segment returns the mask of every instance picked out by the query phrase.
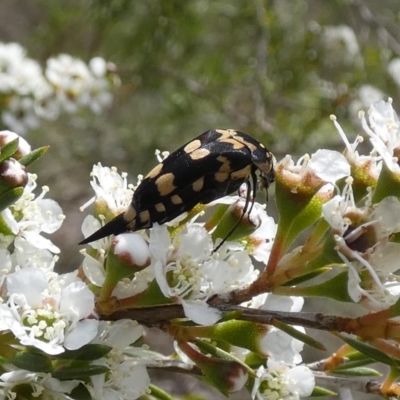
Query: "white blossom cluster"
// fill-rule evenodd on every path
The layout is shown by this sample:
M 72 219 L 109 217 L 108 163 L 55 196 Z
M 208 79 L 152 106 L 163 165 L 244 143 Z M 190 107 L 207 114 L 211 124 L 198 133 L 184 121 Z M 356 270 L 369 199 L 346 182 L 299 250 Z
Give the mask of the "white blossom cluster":
M 40 126 L 40 119 L 54 120 L 63 112 L 73 114 L 82 109 L 88 109 L 95 113 L 99 113 L 111 103 L 112 99 L 111 89 L 116 82 L 112 80 L 109 65 L 100 57 L 95 57 L 87 64 L 81 60 L 65 54 L 49 58 L 44 71 L 38 62 L 28 57 L 24 48 L 16 43 L 0 43 L 0 110 L 2 123 L 8 128 L 19 134 L 23 135 Z
M 90 247 L 97 251 L 84 251 L 83 271 L 92 284 L 101 288 L 105 283 L 106 278 L 105 257 L 110 250 L 118 257 L 128 261 L 137 268 L 133 278 L 122 279 L 113 290 L 112 295 L 121 300 L 143 293 L 155 281 L 163 296 L 171 301 L 182 305 L 187 318 L 200 325 L 214 325 L 221 317 L 221 313 L 207 304 L 207 299 L 216 294 L 223 294 L 251 283 L 258 277 L 258 271 L 254 265 L 254 260 L 267 263 L 276 231 L 276 224 L 267 214 L 264 206 L 256 202 L 249 217 L 256 228 L 251 235 L 240 241 L 227 241 L 213 254 L 216 244 L 204 223 L 199 221 L 199 215 L 186 222 L 182 228 L 172 233 L 171 229 L 177 226 L 182 217 L 163 225 L 155 224 L 150 231 L 120 234 L 113 239 L 105 238 L 91 243 Z M 253 398 L 262 399 L 269 399 L 269 390 L 275 393 L 276 398 L 294 399 L 311 394 L 315 384 L 313 373 L 306 367 L 297 366 L 302 362 L 301 352 L 304 344 L 276 328 L 272 327 L 258 338 L 259 351 L 269 358 L 268 364 L 258 370 L 253 392 Z M 96 203 L 103 205 L 115 215 L 126 209 L 132 198 L 134 187 L 127 184 L 126 174 L 119 175 L 115 168 L 102 167 L 99 163 L 92 168 L 92 186 L 96 194 Z M 283 311 L 300 311 L 303 305 L 303 299 L 299 297 L 285 297 L 263 294 L 254 299 L 246 306 Z M 101 222 L 89 214 L 82 224 L 82 233 L 87 237 L 102 226 Z M 212 203 L 212 205 L 227 204 L 233 207 L 244 207 L 244 197 L 228 196 Z M 234 390 L 240 390 L 247 381 L 239 373 Z M 243 360 L 248 351 L 238 348 L 237 352 Z M 185 362 L 192 363 L 177 347 L 178 353 Z M 300 326 L 299 331 L 305 332 Z
M 244 242 L 226 241 L 218 251 L 213 253 L 215 246 L 211 234 L 205 227 L 203 222 L 197 222 L 198 215 L 187 223 L 172 236 L 168 230 L 168 226 L 174 226 L 182 217 L 163 225 L 155 224 L 149 232 L 131 233 L 119 235 L 113 241 L 113 250 L 115 254 L 128 254 L 135 264 L 143 267 L 132 280 L 119 282 L 113 293 L 117 298 L 124 298 L 136 295 L 146 289 L 150 283 L 155 279 L 163 295 L 179 303 L 184 307 L 186 315 L 194 322 L 205 325 L 212 325 L 222 316 L 215 309 L 211 309 L 206 303 L 212 295 L 224 293 L 254 281 L 258 274 L 250 255 L 259 261 L 267 262 L 276 230 L 276 226 L 272 218 L 266 214 L 265 207 L 255 202 L 250 218 L 258 228 Z M 126 174 L 119 175 L 116 169 L 94 165 L 92 173 L 92 186 L 96 193 L 96 201 L 103 204 L 115 214 L 122 212 L 130 203 L 134 189 L 127 185 Z M 100 255 L 105 255 L 110 248 L 111 238 L 105 238 L 92 243 L 91 246 L 97 250 L 96 258 L 89 252 L 84 252 L 83 268 L 88 278 L 94 285 L 102 287 L 105 275 L 104 258 Z M 83 222 L 82 231 L 86 237 L 101 227 L 101 223 L 90 214 Z M 244 208 L 244 199 L 238 196 L 231 196 L 215 202 Z
M 29 371 L 17 368 L 12 362 L 3 364 L 4 373 L 0 376 L 0 394 L 11 399 L 18 385 L 27 384 L 36 395 L 45 394 L 50 398 L 64 398 L 82 384 L 94 399 L 135 399 L 148 392 L 150 383 L 146 367 L 155 361 L 128 356 L 125 350 L 142 336 L 143 328 L 135 322 L 124 320 L 113 323 L 99 322 L 96 317 L 94 293 L 99 293 L 98 303 L 123 304 L 145 298 L 147 290 L 162 304 L 180 303 L 188 320 L 193 321 L 195 329 L 208 329 L 221 323 L 222 313 L 207 302 L 214 296 L 227 297 L 230 292 L 252 284 L 260 277 L 256 262 L 269 266 L 270 253 L 277 238 L 277 226 L 262 204 L 255 202 L 250 214 L 242 221 L 252 227 L 252 232 L 239 239 L 228 240 L 219 247 L 221 239 L 214 236 L 215 225 L 202 221 L 202 213 L 181 216 L 165 225 L 156 224 L 150 229 L 95 241 L 83 253 L 82 272 L 85 276 L 85 282 L 74 273 L 60 275 L 53 271 L 59 249 L 42 233 L 51 233 L 59 228 L 64 217 L 60 208 L 53 200 L 45 198 L 48 188 L 44 187 L 39 195 L 35 197 L 36 177 L 31 174 L 21 198 L 1 213 L 2 226 L 8 227 L 0 237 L 1 276 L 0 332 L 12 334 L 20 346 L 31 347 L 54 357 L 89 344 L 104 344 L 112 348 L 106 355 L 93 361 L 90 366 L 104 367 L 109 372 L 94 374 L 89 379 L 58 380 L 49 373 Z M 304 155 L 296 164 L 289 155 L 275 166 L 280 185 L 286 184 L 292 197 L 303 191 L 300 201 L 310 192 L 320 200 L 318 219 L 322 219 L 333 244 L 330 254 L 335 253 L 337 261 L 332 264 L 346 271 L 348 298 L 366 308 L 368 312 L 387 309 L 400 298 L 400 280 L 397 274 L 400 246 L 393 238 L 400 230 L 400 202 L 397 196 L 384 194 L 388 187 L 379 187 L 380 180 L 400 176 L 398 157 L 400 145 L 400 124 L 391 102 L 380 101 L 372 105 L 367 116 L 360 113 L 362 126 L 372 145 L 370 155 L 360 155 L 356 149 L 363 139 L 359 137 L 351 144 L 334 117 L 333 121 L 346 146 L 345 153 L 321 149 L 310 156 Z M 311 395 L 315 386 L 314 374 L 302 361 L 303 343 L 273 326 L 264 325 L 256 335 L 255 344 L 241 347 L 237 342 L 232 344 L 231 353 L 243 363 L 250 351 L 256 351 L 267 360 L 255 370 L 250 381 L 248 370 L 238 369 L 232 376 L 232 392 L 241 389 L 249 379 L 251 396 L 255 400 L 276 399 L 296 400 Z M 108 219 L 124 211 L 131 201 L 136 186 L 129 185 L 127 175 L 99 164 L 93 167 L 91 184 L 96 196 L 84 206 L 95 203 L 95 211 L 104 211 Z M 263 293 L 244 303 L 244 307 L 286 312 L 300 312 L 303 306 L 303 297 Z M 224 207 L 225 213 L 233 213 L 243 210 L 246 196 L 242 187 L 238 196 L 229 196 L 210 203 L 210 207 Z M 185 362 L 193 364 L 201 348 L 189 341 L 184 344 L 176 342 L 177 355 Z M 306 250 L 302 255 L 299 247 L 284 253 L 275 270 L 290 277 L 290 260 L 306 256 Z M 88 215 L 83 222 L 82 231 L 86 237 L 104 225 L 105 215 Z M 360 175 L 365 182 L 363 187 L 365 194 L 357 199 L 354 187 L 360 184 Z M 302 327 L 294 327 L 300 335 L 306 333 Z M 111 278 L 114 269 L 119 279 Z
M 382 310 L 394 304 L 400 297 L 400 277 L 396 274 L 400 252 L 400 244 L 392 241 L 391 237 L 400 231 L 400 200 L 395 196 L 387 196 L 378 203 L 374 204 L 371 191 L 361 204 L 355 202 L 353 191 L 353 179 L 349 176 L 342 191 L 323 205 L 323 215 L 333 231 L 339 256 L 349 268 L 348 290 L 350 297 L 370 310 Z M 340 125 L 333 119 L 336 126 L 346 145 L 346 157 L 354 168 L 364 171 L 367 177 L 372 181 L 377 181 L 385 169 L 395 176 L 400 176 L 400 167 L 398 161 L 398 153 L 400 146 L 400 124 L 391 102 L 380 101 L 372 105 L 368 113 L 368 117 L 361 113 L 362 125 L 372 144 L 373 148 L 369 155 L 360 155 L 356 149 L 363 138 L 358 137 L 354 143 L 350 143 Z
M 40 195 L 35 195 L 37 177 L 33 174 L 28 174 L 28 182 L 21 197 L 13 205 L 1 211 L 0 257 L 2 266 L 0 272 L 0 336 L 2 336 L 2 358 L 8 345 L 18 345 L 20 350 L 27 349 L 34 349 L 38 352 L 55 358 L 60 357 L 68 350 L 77 350 L 88 344 L 100 344 L 110 346 L 111 351 L 101 358 L 93 360 L 91 366 L 105 366 L 110 373 L 95 374 L 89 379 L 58 380 L 49 372 L 35 372 L 16 367 L 10 353 L 8 361 L 2 362 L 2 373 L 0 373 L 0 399 L 18 399 L 18 391 L 21 385 L 27 385 L 33 398 L 64 399 L 79 385 L 83 384 L 94 399 L 121 399 L 120 393 L 125 393 L 124 399 L 136 399 L 147 389 L 150 382 L 144 365 L 140 365 L 136 360 L 128 359 L 123 355 L 124 348 L 133 343 L 143 334 L 143 328 L 135 322 L 122 320 L 111 325 L 98 321 L 95 311 L 94 295 L 85 282 L 80 279 L 77 272 L 58 274 L 54 269 L 60 249 L 42 234 L 51 234 L 61 227 L 64 217 L 61 207 L 53 200 L 45 197 L 49 188 L 43 187 Z M 30 146 L 20 137 L 20 147 L 25 154 L 30 152 Z M 18 136 L 10 132 L 0 133 L 12 138 Z

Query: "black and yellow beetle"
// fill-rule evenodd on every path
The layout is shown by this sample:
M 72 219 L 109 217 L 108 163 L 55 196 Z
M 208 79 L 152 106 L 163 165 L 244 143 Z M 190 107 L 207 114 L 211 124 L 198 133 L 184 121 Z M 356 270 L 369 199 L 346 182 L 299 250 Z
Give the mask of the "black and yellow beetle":
M 113 234 L 117 235 L 126 232 L 131 232 L 152 227 L 154 223 L 163 224 L 190 210 L 198 204 L 206 204 L 238 190 L 243 183 L 247 184 L 247 200 L 241 217 L 248 211 L 250 214 L 249 204 L 253 205 L 257 185 L 256 171 L 260 170 L 260 180 L 262 186 L 266 191 L 275 178 L 273 166 L 273 155 L 266 149 L 264 145 L 245 133 L 233 130 L 216 129 L 207 131 L 176 150 L 150 171 L 135 190 L 130 206 L 123 212 L 79 244 L 85 244 Z M 254 193 L 254 198 L 250 199 L 252 186 Z

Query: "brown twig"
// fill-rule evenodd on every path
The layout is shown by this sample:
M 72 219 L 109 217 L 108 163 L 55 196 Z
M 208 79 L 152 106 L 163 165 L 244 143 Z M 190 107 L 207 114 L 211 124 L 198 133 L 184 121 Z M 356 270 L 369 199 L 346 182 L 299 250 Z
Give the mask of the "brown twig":
M 223 312 L 238 312 L 236 319 L 250 321 L 265 324 L 270 324 L 275 319 L 287 324 L 296 325 L 320 330 L 335 331 L 341 330 L 340 328 L 345 326 L 352 319 L 318 313 L 306 312 L 287 312 L 264 310 L 254 309 L 232 305 L 223 304 L 219 304 L 214 307 Z M 157 327 L 164 330 L 171 320 L 178 318 L 186 318 L 182 306 L 175 304 L 170 305 L 150 306 L 147 307 L 135 308 L 115 312 L 108 316 L 100 315 L 100 319 L 113 321 L 123 319 L 129 319 L 138 321 L 141 324 L 151 327 Z

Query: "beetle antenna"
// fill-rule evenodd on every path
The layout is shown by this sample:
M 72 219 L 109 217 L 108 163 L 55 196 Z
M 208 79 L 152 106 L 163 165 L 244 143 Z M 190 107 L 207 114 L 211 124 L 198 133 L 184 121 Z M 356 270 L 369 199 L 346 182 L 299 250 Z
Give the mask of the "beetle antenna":
M 255 200 L 256 190 L 257 178 L 255 173 L 252 169 L 251 175 L 252 181 L 252 183 L 249 181 L 246 182 L 247 190 L 246 197 L 246 201 L 241 215 L 239 219 L 236 223 L 231 229 L 222 241 L 213 249 L 212 254 L 219 250 L 221 247 L 223 245 L 236 229 L 242 220 L 247 211 L 247 209 L 250 203 L 251 203 L 250 208 L 248 211 L 248 215 L 250 215 L 251 211 L 252 211 Z M 251 197 L 251 189 L 252 185 L 254 190 L 254 195 L 252 199 Z

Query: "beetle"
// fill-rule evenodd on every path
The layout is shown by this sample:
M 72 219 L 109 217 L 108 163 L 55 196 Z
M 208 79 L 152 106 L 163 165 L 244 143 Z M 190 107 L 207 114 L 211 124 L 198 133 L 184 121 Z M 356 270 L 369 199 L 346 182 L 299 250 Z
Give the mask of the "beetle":
M 197 204 L 206 204 L 238 190 L 244 182 L 247 186 L 247 196 L 245 206 L 240 218 L 224 240 L 214 251 L 225 241 L 237 226 L 246 212 L 250 213 L 253 205 L 258 182 L 256 171 L 259 171 L 261 187 L 267 191 L 271 183 L 275 180 L 274 165 L 274 157 L 262 143 L 245 133 L 230 129 L 216 129 L 207 131 L 187 143 L 172 153 L 150 171 L 143 179 L 134 192 L 131 204 L 126 210 L 78 244 L 85 244 L 108 236 L 150 228 L 155 223 L 163 224 L 194 208 Z M 251 188 L 255 194 L 251 200 Z

